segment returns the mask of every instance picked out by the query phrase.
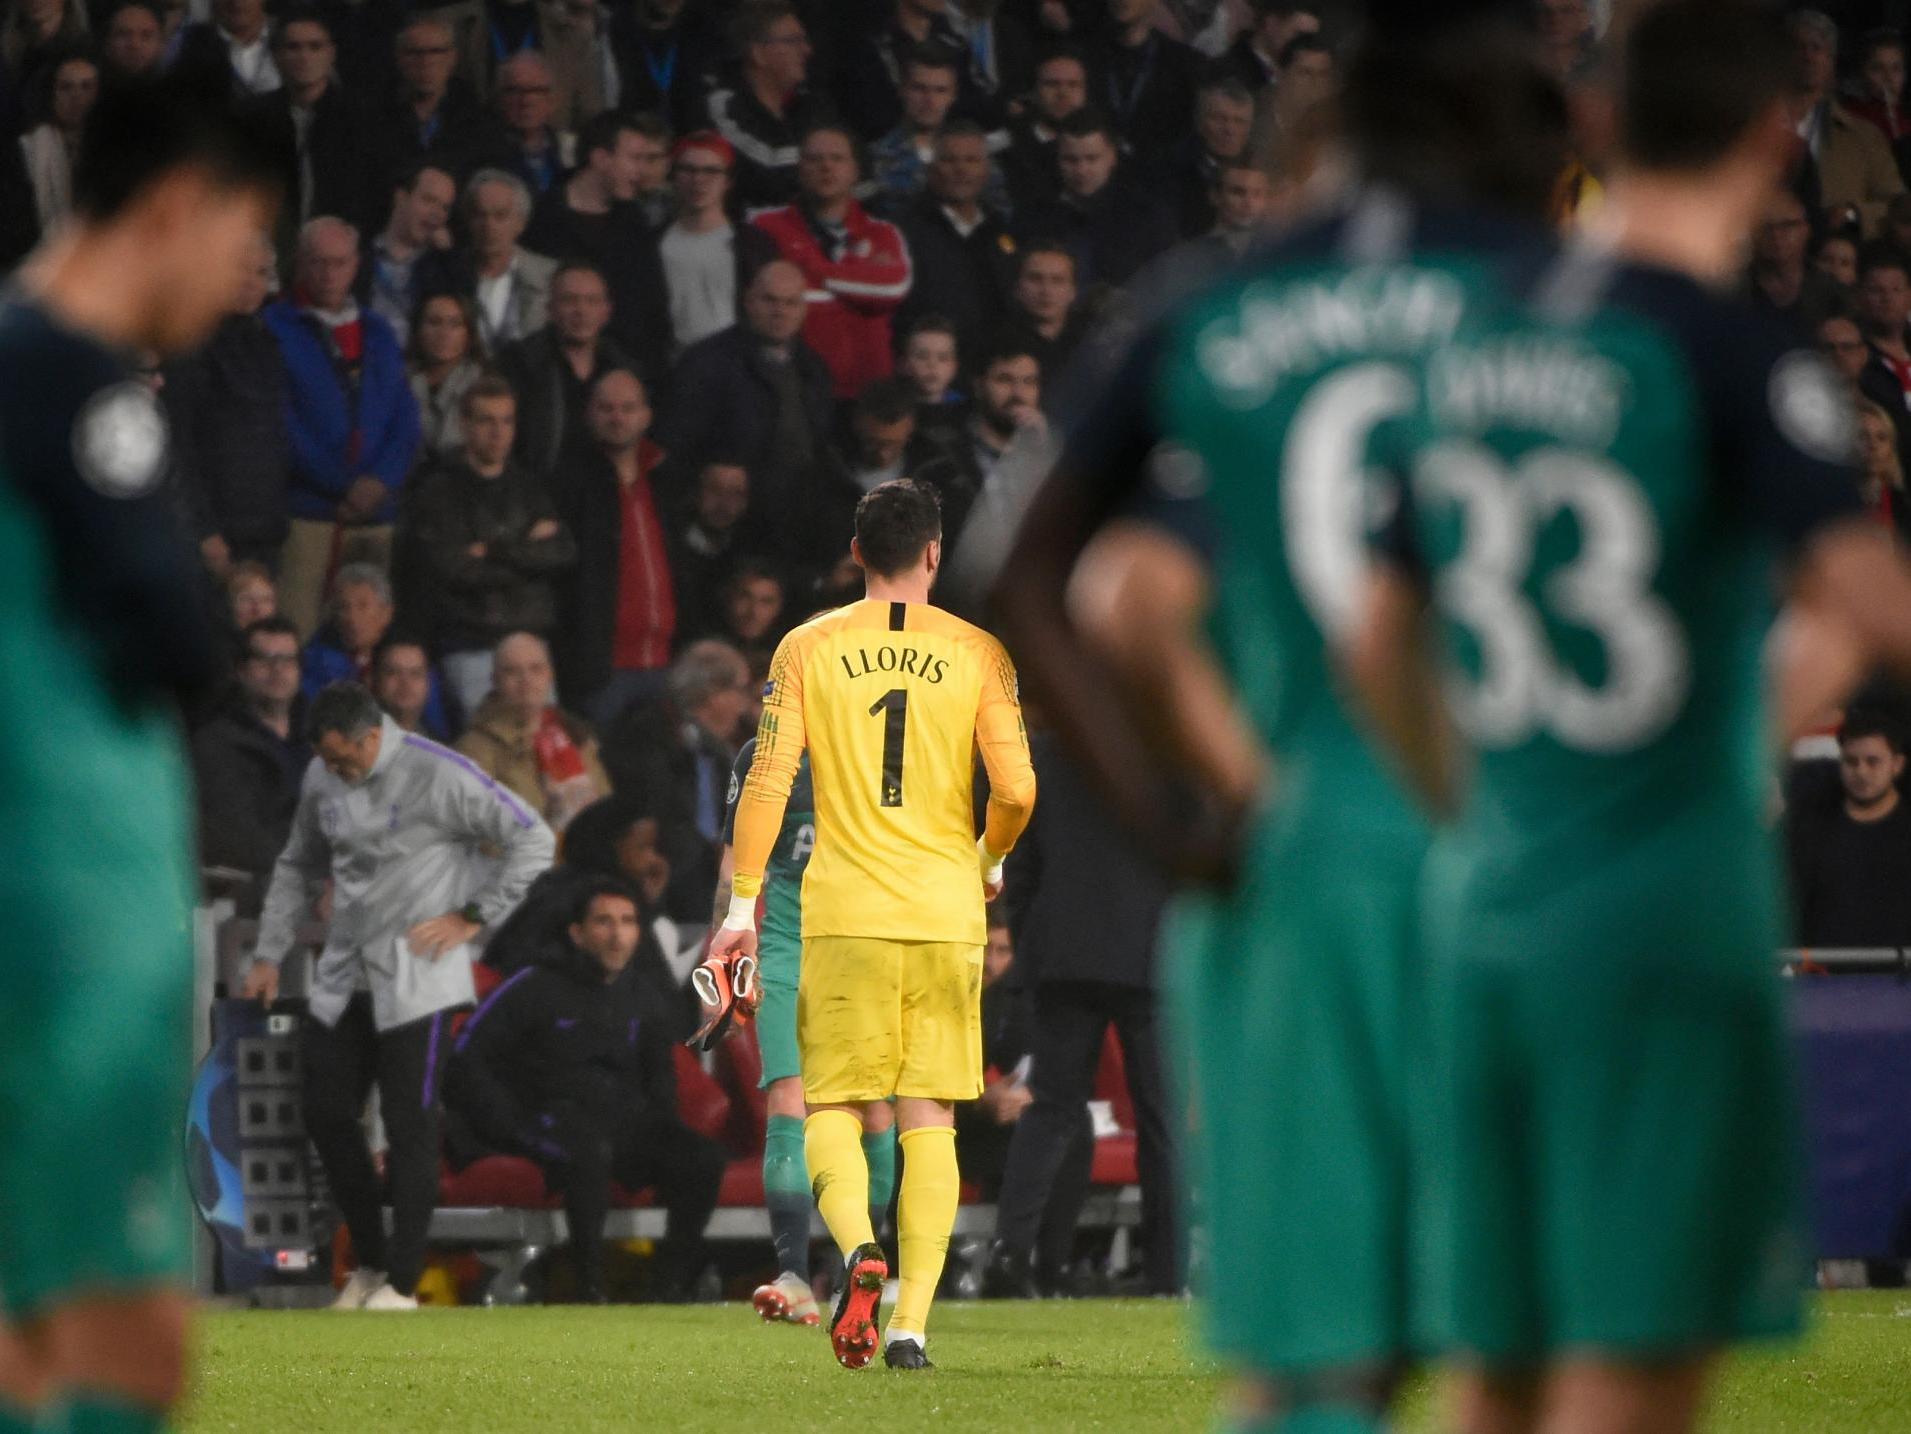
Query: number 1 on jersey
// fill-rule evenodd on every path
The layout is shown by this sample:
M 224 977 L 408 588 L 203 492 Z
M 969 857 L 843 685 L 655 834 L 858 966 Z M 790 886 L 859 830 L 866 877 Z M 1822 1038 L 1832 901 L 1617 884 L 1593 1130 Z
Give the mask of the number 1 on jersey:
M 886 808 L 903 806 L 902 772 L 906 729 L 908 692 L 904 689 L 893 689 L 882 696 L 869 709 L 870 716 L 886 712 L 882 760 L 880 805 Z

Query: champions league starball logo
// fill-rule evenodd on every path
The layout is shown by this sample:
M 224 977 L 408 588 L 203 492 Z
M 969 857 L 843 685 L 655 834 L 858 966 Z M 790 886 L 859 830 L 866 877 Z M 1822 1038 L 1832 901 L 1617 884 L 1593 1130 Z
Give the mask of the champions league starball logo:
M 129 381 L 101 390 L 87 402 L 75 423 L 72 438 L 73 459 L 80 476 L 94 490 L 109 498 L 128 499 L 145 495 L 156 488 L 163 473 L 168 440 L 168 424 L 152 392 L 140 383 Z

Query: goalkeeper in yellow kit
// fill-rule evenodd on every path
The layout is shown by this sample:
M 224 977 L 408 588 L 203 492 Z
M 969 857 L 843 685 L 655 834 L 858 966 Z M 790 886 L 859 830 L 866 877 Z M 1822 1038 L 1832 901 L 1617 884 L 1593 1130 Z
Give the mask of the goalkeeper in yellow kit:
M 884 1339 L 887 1366 L 927 1369 L 923 1333 L 959 1203 L 952 1103 L 977 1098 L 983 1089 L 980 1012 L 986 901 L 1000 888 L 1001 864 L 1028 822 L 1036 792 L 1013 666 L 993 636 L 927 603 L 941 560 L 941 511 L 933 488 L 900 479 L 877 486 L 857 506 L 852 554 L 866 574 L 866 599 L 818 616 L 787 635 L 774 655 L 752 770 L 736 806 L 733 902 L 710 953 L 717 961 L 756 951 L 755 905 L 801 754 L 809 750 L 818 834 L 802 890 L 803 955 L 798 996 L 798 1035 L 806 1100 L 805 1155 L 820 1212 L 846 1259 L 846 1280 L 831 1323 L 832 1346 L 843 1366 L 861 1369 L 875 1355 L 875 1315 L 889 1268 L 871 1227 L 862 1136 L 864 1108 L 894 1096 L 903 1162 L 898 1211 L 901 1290 Z M 979 750 L 991 786 L 986 829 L 978 842 L 973 829 L 974 760 Z

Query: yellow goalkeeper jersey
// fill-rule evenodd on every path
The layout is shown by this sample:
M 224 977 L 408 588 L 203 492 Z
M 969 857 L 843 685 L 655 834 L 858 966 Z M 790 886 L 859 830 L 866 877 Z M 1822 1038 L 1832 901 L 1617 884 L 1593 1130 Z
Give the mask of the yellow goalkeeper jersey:
M 745 897 L 758 892 L 801 753 L 809 750 L 818 834 L 801 893 L 803 935 L 982 944 L 987 937 L 974 814 L 974 762 L 979 751 L 989 778 L 988 849 L 1005 856 L 1027 824 L 1036 789 L 1013 666 L 999 641 L 980 629 L 930 605 L 866 600 L 818 616 L 789 633 L 774 654 L 752 769 L 737 805 L 734 890 Z

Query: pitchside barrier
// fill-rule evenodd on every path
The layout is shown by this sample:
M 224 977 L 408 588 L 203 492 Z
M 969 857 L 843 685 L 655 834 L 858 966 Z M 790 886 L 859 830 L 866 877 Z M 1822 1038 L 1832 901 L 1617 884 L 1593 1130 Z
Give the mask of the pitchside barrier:
M 283 1288 L 314 1282 L 329 1266 L 321 1241 L 331 1222 L 321 1174 L 306 1145 L 298 1110 L 297 1027 L 309 972 L 309 953 L 324 937 L 316 925 L 301 933 L 301 948 L 282 971 L 281 1000 L 270 1013 L 224 994 L 240 991 L 256 937 L 256 922 L 236 916 L 229 900 L 202 910 L 198 922 L 198 990 L 195 1055 L 202 1068 L 189 1121 L 188 1165 L 202 1233 L 197 1275 L 200 1292 L 251 1293 L 263 1303 L 292 1302 Z M 564 1212 L 535 1164 L 498 1154 L 441 1173 L 440 1202 L 429 1231 L 434 1246 L 474 1250 L 491 1271 L 486 1303 L 522 1301 L 526 1266 L 568 1236 Z M 725 1145 L 731 1157 L 706 1235 L 711 1241 L 770 1241 L 760 1172 L 766 1113 L 754 1040 L 736 1036 L 700 1059 L 682 1047 L 676 1051 L 680 1114 L 689 1125 Z M 1119 1049 L 1110 1036 L 1098 1076 L 1092 1188 L 1079 1225 L 1115 1231 L 1114 1261 L 1125 1264 L 1129 1235 L 1140 1221 L 1133 1122 Z M 978 1283 L 995 1222 L 995 1208 L 965 1183 L 950 1258 L 964 1283 Z M 618 1191 L 604 1232 L 607 1240 L 661 1239 L 665 1213 L 649 1207 L 648 1192 Z M 476 968 L 480 1000 L 497 979 L 481 965 Z M 828 1235 L 819 1218 L 812 1225 L 818 1240 Z

